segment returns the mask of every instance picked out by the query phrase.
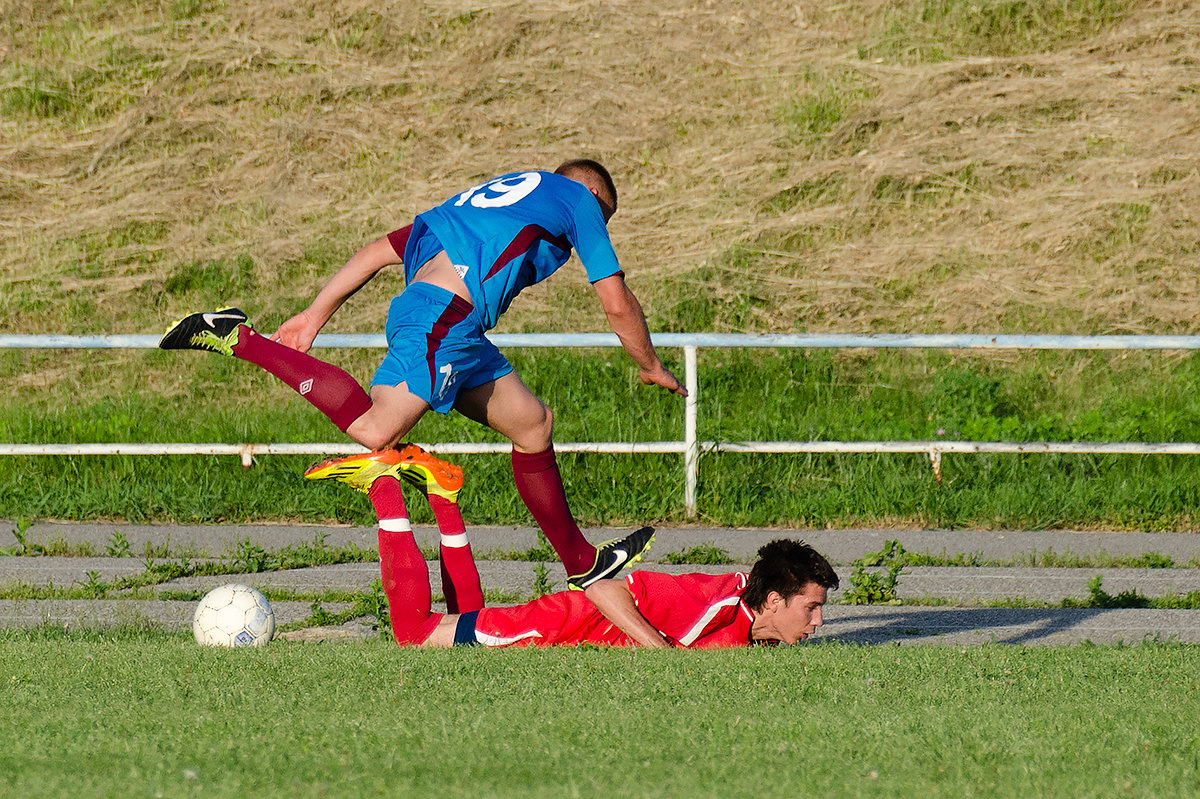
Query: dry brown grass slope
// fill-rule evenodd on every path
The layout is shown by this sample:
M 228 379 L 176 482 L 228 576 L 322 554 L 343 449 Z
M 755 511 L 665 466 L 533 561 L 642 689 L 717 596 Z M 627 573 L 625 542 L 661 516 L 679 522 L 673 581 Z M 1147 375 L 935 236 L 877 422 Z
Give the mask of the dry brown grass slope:
M 0 121 L 0 331 L 151 333 L 198 303 L 237 302 L 271 325 L 298 308 L 352 250 L 481 176 L 585 154 L 609 163 L 623 193 L 611 230 L 631 281 L 658 327 L 761 331 L 1192 332 L 1198 292 L 1196 209 L 1200 184 L 1200 3 L 1136 2 L 1112 22 L 1041 51 L 929 61 L 885 51 L 889 23 L 919 3 L 750 0 L 625 2 L 277 2 L 66 3 L 11 0 L 0 28 L 4 110 Z M 519 301 L 503 330 L 604 329 L 577 269 Z M 355 299 L 329 330 L 376 333 L 397 281 L 385 279 Z

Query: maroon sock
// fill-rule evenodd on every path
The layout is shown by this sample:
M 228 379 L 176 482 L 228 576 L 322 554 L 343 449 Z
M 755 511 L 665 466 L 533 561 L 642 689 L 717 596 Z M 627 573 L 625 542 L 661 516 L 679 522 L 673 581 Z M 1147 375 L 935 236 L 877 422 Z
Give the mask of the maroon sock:
M 343 432 L 372 405 L 370 398 L 354 378 L 339 368 L 255 333 L 249 326 L 238 325 L 239 339 L 233 350 L 234 356 L 257 365 L 275 375 L 331 419 Z
M 574 520 L 570 510 L 553 448 L 537 453 L 523 453 L 514 449 L 511 456 L 514 478 L 519 494 L 564 565 L 568 575 L 583 573 L 595 564 L 596 548 L 586 540 Z
M 388 601 L 393 636 L 399 644 L 419 644 L 426 640 L 436 626 L 442 615 L 431 613 L 431 591 L 426 563 L 415 541 L 408 518 L 399 482 L 392 477 L 381 477 L 371 485 L 368 494 L 376 510 L 379 520 L 378 538 L 382 586 Z
M 480 578 L 470 545 L 467 539 L 463 520 L 457 504 L 437 495 L 430 495 L 429 500 L 440 530 L 440 567 L 443 589 L 449 613 L 465 613 L 483 608 L 484 601 Z

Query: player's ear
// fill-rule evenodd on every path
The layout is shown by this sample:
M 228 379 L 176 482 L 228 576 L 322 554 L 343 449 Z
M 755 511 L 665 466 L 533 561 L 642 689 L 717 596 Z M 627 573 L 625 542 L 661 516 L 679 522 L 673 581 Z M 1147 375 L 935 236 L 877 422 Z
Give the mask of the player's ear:
M 605 222 L 607 223 L 615 213 L 610 204 L 602 197 L 599 189 L 593 186 L 589 186 L 589 190 L 597 200 L 598 204 L 600 205 Z

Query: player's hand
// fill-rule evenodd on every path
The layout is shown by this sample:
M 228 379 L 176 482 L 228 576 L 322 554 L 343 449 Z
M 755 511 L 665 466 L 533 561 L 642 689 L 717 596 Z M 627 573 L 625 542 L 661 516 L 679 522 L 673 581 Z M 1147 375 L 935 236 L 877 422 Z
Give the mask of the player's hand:
M 303 311 L 285 322 L 270 336 L 271 341 L 276 341 L 301 352 L 308 352 L 320 328 L 311 321 L 307 311 Z
M 681 396 L 688 396 L 687 390 L 673 373 L 661 365 L 656 369 L 640 371 L 640 378 L 643 384 L 650 385 L 657 385 Z

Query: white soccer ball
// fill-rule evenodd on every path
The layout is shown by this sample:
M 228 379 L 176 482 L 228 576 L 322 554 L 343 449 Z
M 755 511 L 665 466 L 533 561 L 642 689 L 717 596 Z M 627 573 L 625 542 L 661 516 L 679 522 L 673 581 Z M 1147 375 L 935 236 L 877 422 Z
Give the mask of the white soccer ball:
M 253 587 L 242 584 L 227 584 L 212 590 L 201 599 L 193 617 L 193 631 L 196 642 L 201 645 L 234 647 L 266 645 L 273 637 L 275 630 L 275 616 L 267 599 Z

